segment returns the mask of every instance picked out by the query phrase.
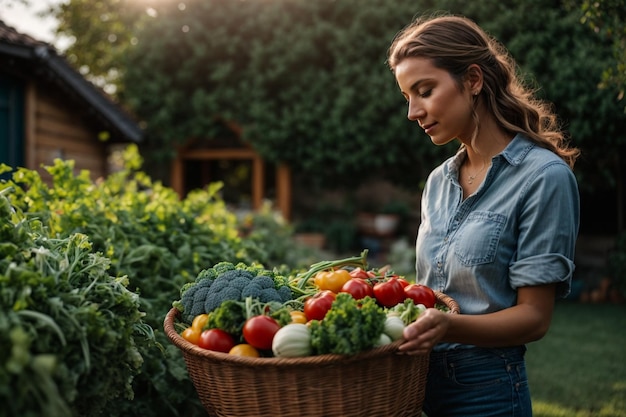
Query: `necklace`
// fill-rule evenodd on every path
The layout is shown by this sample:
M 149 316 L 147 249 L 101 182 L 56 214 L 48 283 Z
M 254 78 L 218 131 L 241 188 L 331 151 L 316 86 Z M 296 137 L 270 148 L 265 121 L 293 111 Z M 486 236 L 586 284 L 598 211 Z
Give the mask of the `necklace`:
M 481 169 L 472 175 L 468 175 L 468 184 L 472 185 L 477 176 L 485 169 L 486 165 L 483 161 L 483 165 Z

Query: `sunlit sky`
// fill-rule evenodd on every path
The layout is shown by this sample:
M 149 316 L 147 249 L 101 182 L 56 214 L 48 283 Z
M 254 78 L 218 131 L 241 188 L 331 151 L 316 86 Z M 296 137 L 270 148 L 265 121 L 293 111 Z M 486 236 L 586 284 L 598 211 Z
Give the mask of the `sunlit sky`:
M 49 6 L 60 2 L 63 0 L 29 0 L 28 6 L 23 5 L 18 1 L 0 0 L 0 20 L 2 20 L 8 25 L 14 28 L 19 32 L 29 35 L 38 40 L 44 41 L 52 44 L 59 49 L 63 49 L 63 41 L 56 42 L 53 31 L 56 26 L 54 19 L 50 17 L 46 18 L 39 17 L 37 13 L 45 9 Z

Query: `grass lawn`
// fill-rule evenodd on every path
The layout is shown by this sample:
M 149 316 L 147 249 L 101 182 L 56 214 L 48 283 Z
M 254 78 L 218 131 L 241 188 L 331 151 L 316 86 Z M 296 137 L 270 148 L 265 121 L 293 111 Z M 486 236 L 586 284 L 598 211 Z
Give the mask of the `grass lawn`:
M 527 364 L 533 405 L 534 417 L 626 417 L 626 305 L 585 304 L 563 301 L 557 304 L 550 331 L 542 340 L 528 345 Z

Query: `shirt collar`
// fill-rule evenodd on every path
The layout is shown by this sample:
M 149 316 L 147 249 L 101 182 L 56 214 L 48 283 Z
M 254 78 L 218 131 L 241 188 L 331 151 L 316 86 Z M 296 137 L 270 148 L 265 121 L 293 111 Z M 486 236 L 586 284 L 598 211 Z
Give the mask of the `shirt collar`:
M 535 145 L 535 144 L 521 134 L 518 133 L 513 139 L 501 153 L 502 156 L 510 165 L 515 166 L 519 165 L 523 161 L 526 156 Z
M 500 156 L 506 160 L 510 165 L 515 166 L 520 165 L 526 156 L 535 145 L 535 144 L 528 139 L 524 135 L 517 133 L 504 150 L 498 155 L 496 157 Z M 466 149 L 463 147 L 449 160 L 445 167 L 446 175 L 450 178 L 457 178 L 460 167 L 466 157 Z

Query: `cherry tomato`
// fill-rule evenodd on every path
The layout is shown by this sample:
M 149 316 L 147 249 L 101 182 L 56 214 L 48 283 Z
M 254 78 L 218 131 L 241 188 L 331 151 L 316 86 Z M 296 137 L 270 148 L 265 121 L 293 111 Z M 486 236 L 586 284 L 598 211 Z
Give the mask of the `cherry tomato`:
M 271 317 L 263 315 L 259 315 L 250 318 L 246 321 L 243 327 L 243 336 L 247 343 L 256 348 L 262 350 L 271 349 L 274 336 L 280 328 L 280 324 L 276 320 Z
M 392 277 L 385 281 L 375 284 L 373 289 L 375 297 L 379 304 L 385 307 L 392 307 L 403 302 L 406 297 L 404 292 L 404 288 L 397 278 Z
M 259 351 L 251 345 L 242 343 L 237 345 L 233 346 L 228 353 L 233 355 L 240 356 L 255 357 L 259 357 L 260 355 Z
M 370 276 L 367 271 L 363 270 L 361 267 L 357 267 L 351 271 L 350 272 L 349 274 L 354 278 L 368 279 Z
M 345 292 L 351 294 L 353 298 L 358 300 L 363 298 L 367 296 L 374 297 L 373 287 L 369 282 L 363 279 L 359 278 L 353 278 L 346 283 L 342 286 L 341 292 Z
M 428 308 L 434 308 L 436 301 L 436 296 L 433 290 L 425 285 L 417 284 L 410 284 L 403 289 L 407 298 L 411 298 L 415 304 L 422 304 Z
M 207 322 L 209 317 L 208 314 L 199 314 L 193 319 L 191 328 L 193 328 L 193 329 L 201 332 L 204 328 Z
M 202 331 L 202 332 L 198 341 L 198 346 L 205 349 L 227 353 L 230 351 L 235 344 L 233 337 L 228 333 L 220 329 L 210 329 Z
M 321 290 L 329 290 L 337 294 L 341 289 L 344 283 L 348 281 L 352 278 L 348 270 L 342 269 L 337 270 L 329 271 L 324 271 L 320 272 L 315 276 L 314 281 L 315 285 Z
M 304 312 L 308 320 L 322 320 L 330 309 L 336 297 L 336 294 L 329 290 L 325 290 L 317 293 L 311 297 L 306 300 L 304 304 Z
M 191 327 L 187 327 L 181 334 L 181 335 L 184 339 L 193 344 L 197 345 L 200 337 L 201 331 L 195 329 Z
M 292 311 L 290 312 L 291 318 L 291 323 L 293 323 L 306 324 L 308 320 L 304 312 L 300 311 Z

